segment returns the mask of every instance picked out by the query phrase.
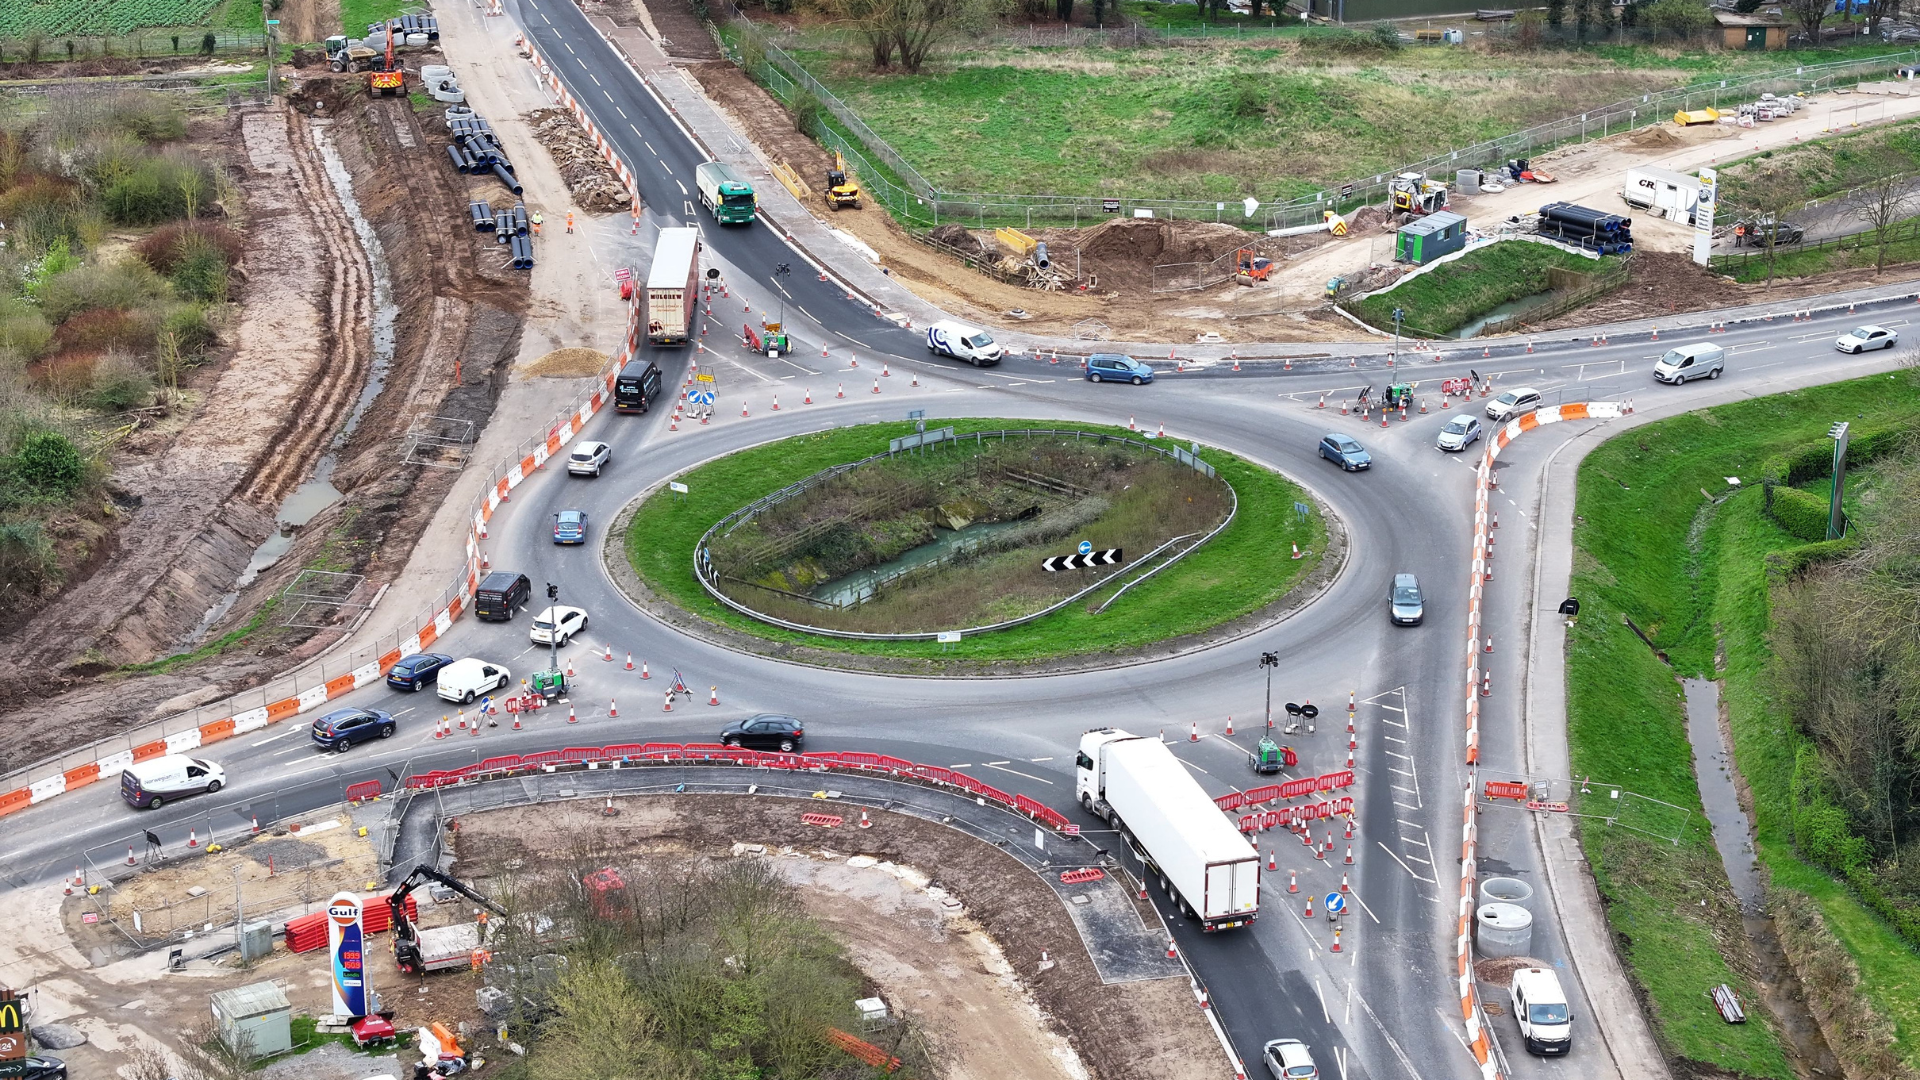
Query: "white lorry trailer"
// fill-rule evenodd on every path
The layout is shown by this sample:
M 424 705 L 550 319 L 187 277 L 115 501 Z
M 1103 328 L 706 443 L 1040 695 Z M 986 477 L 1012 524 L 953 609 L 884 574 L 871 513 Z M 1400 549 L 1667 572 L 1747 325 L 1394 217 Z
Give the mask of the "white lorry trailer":
M 653 261 L 646 284 L 645 306 L 647 322 L 647 339 L 655 345 L 688 344 L 698 293 L 699 254 L 701 249 L 699 229 L 689 227 L 661 228 L 658 235 Z
M 1697 178 L 1670 170 L 1650 167 L 1634 167 L 1626 171 L 1622 194 L 1623 200 L 1631 207 L 1649 210 L 1683 224 L 1691 224 L 1702 193 L 1702 182 Z
M 1108 727 L 1083 734 L 1077 758 L 1076 794 L 1084 809 L 1115 827 L 1142 858 L 1149 876 L 1156 877 L 1172 901 L 1187 917 L 1198 919 L 1207 932 L 1250 924 L 1257 917 L 1260 868 L 1258 854 L 1162 742 Z

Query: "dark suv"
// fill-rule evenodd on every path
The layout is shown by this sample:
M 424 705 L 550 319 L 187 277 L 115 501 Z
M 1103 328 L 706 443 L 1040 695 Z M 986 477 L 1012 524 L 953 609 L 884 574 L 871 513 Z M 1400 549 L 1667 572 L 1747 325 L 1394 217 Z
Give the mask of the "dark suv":
M 417 691 L 436 681 L 439 670 L 454 661 L 450 655 L 436 653 L 416 653 L 400 659 L 389 670 L 385 678 L 386 684 L 398 690 Z
M 723 728 L 720 739 L 725 745 L 793 752 L 800 748 L 804 735 L 803 723 L 793 717 L 775 714 L 759 714 L 748 718 L 730 723 Z
M 345 708 L 330 712 L 312 723 L 312 740 L 324 749 L 343 752 L 355 744 L 378 738 L 390 738 L 396 732 L 396 723 L 391 715 L 383 711 L 357 708 Z

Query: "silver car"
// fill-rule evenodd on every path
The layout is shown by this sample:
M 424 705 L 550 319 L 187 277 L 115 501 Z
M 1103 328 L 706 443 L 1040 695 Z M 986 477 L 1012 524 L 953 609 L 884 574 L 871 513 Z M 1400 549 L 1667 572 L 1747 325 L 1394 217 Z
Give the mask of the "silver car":
M 1485 407 L 1485 413 L 1488 418 L 1494 421 L 1503 423 L 1519 415 L 1536 410 L 1542 405 L 1542 393 L 1535 388 L 1523 387 L 1499 395 Z
M 1390 617 L 1392 624 L 1406 626 L 1419 625 L 1423 619 L 1423 597 L 1415 575 L 1402 573 L 1394 575 L 1389 594 Z
M 1319 1074 L 1308 1048 L 1302 1041 L 1295 1039 L 1278 1039 L 1267 1042 L 1263 1047 L 1262 1056 L 1272 1077 L 1276 1080 L 1318 1080 Z
M 1437 439 L 1437 447 L 1446 451 L 1460 451 L 1481 437 L 1483 433 L 1482 427 L 1478 419 L 1469 415 L 1459 415 L 1450 420 L 1441 430 Z
M 587 441 L 575 444 L 567 460 L 567 470 L 570 475 L 589 475 L 597 477 L 610 460 L 611 446 L 605 442 Z

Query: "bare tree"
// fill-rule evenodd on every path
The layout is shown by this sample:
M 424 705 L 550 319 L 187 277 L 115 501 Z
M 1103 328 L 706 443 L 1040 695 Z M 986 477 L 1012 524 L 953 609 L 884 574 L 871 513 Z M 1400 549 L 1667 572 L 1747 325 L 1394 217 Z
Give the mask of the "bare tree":
M 895 0 L 894 38 L 902 64 L 908 72 L 918 73 L 934 47 L 954 34 L 983 28 L 999 9 L 999 0 Z
M 881 72 L 891 68 L 896 47 L 896 32 L 904 0 L 829 0 L 828 6 L 838 19 L 859 34 L 869 45 L 873 69 Z
M 1785 0 L 1782 6 L 1785 14 L 1798 23 L 1802 30 L 1810 40 L 1817 44 L 1821 39 L 1821 28 L 1828 15 L 1832 13 L 1834 6 L 1832 0 Z
M 1898 17 L 1902 0 L 1867 0 L 1865 8 L 1869 37 L 1878 38 L 1881 21 L 1886 18 Z
M 1760 234 L 1758 241 L 1763 248 L 1767 271 L 1766 285 L 1770 288 L 1774 281 L 1779 236 L 1787 215 L 1805 204 L 1806 186 L 1780 165 L 1774 163 L 1742 183 L 1737 202 L 1751 211 L 1754 224 Z
M 1862 201 L 1854 212 L 1874 229 L 1876 244 L 1876 272 L 1884 272 L 1891 226 L 1907 217 L 1915 202 L 1915 179 L 1900 170 L 1907 162 L 1903 155 L 1897 158 L 1891 152 L 1883 151 L 1876 156 L 1875 166 L 1885 166 L 1877 178 L 1858 190 Z

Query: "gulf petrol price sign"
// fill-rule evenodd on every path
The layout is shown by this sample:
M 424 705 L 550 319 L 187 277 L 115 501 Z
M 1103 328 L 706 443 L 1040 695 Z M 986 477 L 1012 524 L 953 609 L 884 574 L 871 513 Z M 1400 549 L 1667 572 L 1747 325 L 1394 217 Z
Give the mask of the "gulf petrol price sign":
M 354 893 L 340 892 L 331 899 L 327 908 L 332 982 L 333 1012 L 335 1016 L 358 1017 L 368 1015 L 366 978 L 360 901 Z

